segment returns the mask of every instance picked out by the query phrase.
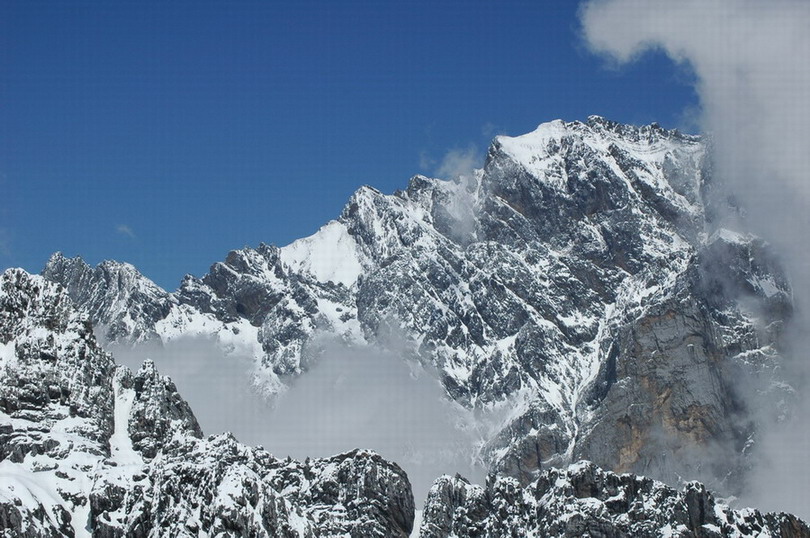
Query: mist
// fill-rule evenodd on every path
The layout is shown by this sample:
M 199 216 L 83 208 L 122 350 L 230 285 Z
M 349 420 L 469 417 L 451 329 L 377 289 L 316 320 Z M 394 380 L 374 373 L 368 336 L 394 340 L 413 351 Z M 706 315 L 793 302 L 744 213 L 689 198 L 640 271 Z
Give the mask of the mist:
M 482 483 L 486 472 L 477 462 L 476 455 L 485 435 L 480 429 L 482 422 L 474 420 L 470 413 L 448 399 L 436 379 L 419 364 L 392 351 L 327 340 L 318 343 L 323 351 L 322 358 L 310 365 L 307 373 L 291 381 L 289 389 L 271 402 L 253 389 L 253 362 L 249 358 L 224 353 L 213 340 L 191 337 L 172 341 L 163 346 L 146 343 L 134 347 L 110 346 L 118 362 L 137 371 L 145 358 L 153 359 L 161 374 L 171 376 L 181 395 L 189 402 L 206 436 L 230 430 L 242 443 L 262 446 L 279 459 L 288 456 L 301 460 L 307 457 L 326 457 L 357 448 L 370 449 L 401 466 L 408 473 L 419 509 L 434 480 L 442 474 L 460 474 L 475 482 Z
M 475 169 L 480 167 L 484 159 L 480 152 L 473 145 L 465 149 L 453 149 L 446 153 L 437 167 L 434 173 L 439 177 L 448 180 L 455 180 L 462 177 L 471 175 Z
M 810 503 L 806 496 L 806 486 L 810 481 L 807 458 L 810 453 L 810 417 L 807 388 L 808 311 L 810 304 L 810 258 L 807 233 L 810 223 L 810 42 L 810 3 L 800 0 L 589 0 L 582 4 L 580 14 L 584 38 L 593 51 L 604 56 L 607 63 L 617 67 L 631 62 L 650 49 L 662 50 L 683 68 L 693 70 L 701 103 L 699 127 L 712 138 L 714 174 L 726 193 L 739 200 L 740 210 L 726 215 L 726 223 L 766 238 L 779 252 L 792 280 L 798 314 L 789 327 L 785 368 L 797 394 L 797 401 L 788 417 L 761 430 L 756 446 L 757 462 L 742 504 L 753 504 L 765 509 L 790 511 L 810 519 Z

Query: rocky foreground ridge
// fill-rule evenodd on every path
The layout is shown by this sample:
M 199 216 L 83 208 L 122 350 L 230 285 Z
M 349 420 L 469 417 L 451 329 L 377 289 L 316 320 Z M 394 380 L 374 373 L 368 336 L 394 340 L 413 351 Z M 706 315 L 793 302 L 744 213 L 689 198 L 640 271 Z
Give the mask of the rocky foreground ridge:
M 116 364 L 97 344 L 91 326 L 60 287 L 21 270 L 8 270 L 0 278 L 0 495 L 0 533 L 7 537 L 60 537 L 269 536 L 298 537 L 325 536 L 409 536 L 413 524 L 414 502 L 407 476 L 398 466 L 364 450 L 303 462 L 276 459 L 261 448 L 244 446 L 227 433 L 205 438 L 193 414 L 170 380 L 160 375 L 149 361 L 136 373 Z
M 414 503 L 407 476 L 398 466 L 369 451 L 357 450 L 332 457 L 303 462 L 277 459 L 262 449 L 245 446 L 226 433 L 205 438 L 191 410 L 168 378 L 160 375 L 149 361 L 136 373 L 118 365 L 99 347 L 86 315 L 79 313 L 63 288 L 17 268 L 0 275 L 0 533 L 6 537 L 126 537 L 201 536 L 307 537 L 314 536 L 410 536 L 414 521 Z M 720 504 L 700 485 L 692 482 L 681 493 L 649 479 L 606 472 L 587 462 L 564 469 L 544 471 L 536 481 L 523 489 L 516 479 L 492 476 L 484 488 L 471 485 L 461 478 L 440 477 L 430 491 L 419 535 L 427 537 L 520 536 L 712 536 L 810 536 L 810 530 L 803 522 L 787 514 L 762 514 L 754 510 L 732 510 Z
M 368 186 L 358 189 L 339 216 L 312 235 L 282 248 L 266 245 L 232 251 L 201 278 L 187 276 L 174 293 L 162 290 L 128 264 L 106 261 L 93 269 L 80 259 L 54 255 L 43 271 L 44 278 L 62 284 L 76 304 L 96 325 L 106 342 L 164 341 L 197 333 L 217 341 L 223 350 L 252 354 L 263 390 L 277 394 L 322 352 L 320 334 L 352 344 L 386 345 L 389 340 L 436 372 L 449 397 L 467 408 L 504 417 L 479 453 L 491 471 L 531 484 L 542 469 L 588 459 L 611 471 L 641 473 L 675 483 L 680 477 L 699 477 L 732 494 L 743 487 L 749 454 L 756 450 L 758 421 L 778 419 L 789 407 L 793 389 L 781 376 L 780 338 L 792 311 L 792 292 L 782 269 L 763 240 L 722 228 L 722 216 L 735 210 L 714 184 L 705 140 L 657 126 L 624 126 L 595 116 L 584 122 L 551 122 L 524 136 L 495 138 L 482 168 L 451 182 L 415 176 L 406 189 L 388 196 Z
M 808 536 L 810 529 L 804 522 L 789 514 L 762 513 L 753 509 L 734 510 L 720 502 L 699 482 L 689 482 L 679 491 L 655 480 L 630 474 L 619 475 L 601 469 L 589 462 L 583 461 L 561 469 L 549 469 L 541 473 L 537 480 L 523 488 L 515 479 L 492 475 L 485 486 L 472 485 L 462 477 L 443 476 L 434 483 L 426 502 L 420 532 L 421 538 L 472 537 L 697 537 L 705 538 L 771 536 Z

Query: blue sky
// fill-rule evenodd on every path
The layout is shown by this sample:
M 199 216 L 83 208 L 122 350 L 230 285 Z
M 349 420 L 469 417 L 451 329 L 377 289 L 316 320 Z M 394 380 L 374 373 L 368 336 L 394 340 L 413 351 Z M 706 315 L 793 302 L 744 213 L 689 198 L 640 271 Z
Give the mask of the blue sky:
M 338 214 L 353 190 L 367 183 L 387 193 L 404 187 L 412 174 L 435 174 L 444 155 L 457 148 L 482 154 L 494 134 L 521 134 L 552 118 L 583 119 L 592 113 L 629 123 L 659 122 L 670 127 L 689 127 L 685 113 L 698 105 L 689 74 L 658 53 L 650 53 L 643 60 L 615 71 L 587 50 L 579 34 L 576 1 L 516 2 L 86 2 L 1 2 L 0 7 L 0 227 L 0 266 L 20 266 L 37 273 L 53 251 L 82 256 L 92 264 L 108 258 L 131 262 L 160 285 L 174 290 L 184 273 L 200 275 L 232 249 L 264 242 L 282 245 L 312 232 Z

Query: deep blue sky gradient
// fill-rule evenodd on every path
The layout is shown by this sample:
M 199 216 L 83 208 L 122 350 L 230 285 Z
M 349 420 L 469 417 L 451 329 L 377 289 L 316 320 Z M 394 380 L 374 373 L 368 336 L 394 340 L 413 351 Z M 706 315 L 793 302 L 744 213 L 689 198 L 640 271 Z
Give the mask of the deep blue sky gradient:
M 410 175 L 433 172 L 449 149 L 473 147 L 482 155 L 495 134 L 522 134 L 555 117 L 571 120 L 599 114 L 618 121 L 688 128 L 683 112 L 698 104 L 686 70 L 655 54 L 616 72 L 586 50 L 578 34 L 577 3 L 571 0 L 479 2 L 25 2 L 1 0 L 0 13 L 0 267 L 20 266 L 37 273 L 53 251 L 82 256 L 92 264 L 108 258 L 131 262 L 159 284 L 173 290 L 184 273 L 200 275 L 232 249 L 264 242 L 282 245 L 312 232 L 338 214 L 353 190 L 366 183 L 386 192 L 405 187 Z

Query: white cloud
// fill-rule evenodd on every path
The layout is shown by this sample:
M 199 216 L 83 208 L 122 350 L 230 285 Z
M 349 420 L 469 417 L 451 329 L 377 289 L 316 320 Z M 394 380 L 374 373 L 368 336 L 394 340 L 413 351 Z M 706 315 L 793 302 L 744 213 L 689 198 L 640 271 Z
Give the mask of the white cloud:
M 474 169 L 480 168 L 483 162 L 483 157 L 475 147 L 471 146 L 464 149 L 458 148 L 448 151 L 442 159 L 434 173 L 440 178 L 454 180 L 460 177 L 470 176 Z
M 694 70 L 702 107 L 701 123 L 704 130 L 711 133 L 715 147 L 715 173 L 743 203 L 746 210 L 745 225 L 778 245 L 785 255 L 800 308 L 810 309 L 810 251 L 807 232 L 810 228 L 810 22 L 810 3 L 805 0 L 592 0 L 584 3 L 580 12 L 585 38 L 592 49 L 618 65 L 633 60 L 649 49 L 658 49 Z M 760 466 L 751 487 L 750 499 L 766 508 L 793 511 L 804 517 L 810 517 L 805 488 L 810 481 L 807 456 L 810 451 L 808 409 L 800 405 L 793 421 L 762 439 L 759 448 L 768 465 Z M 797 333 L 804 333 L 792 347 L 798 350 L 808 349 L 807 321 L 799 319 Z M 807 371 L 807 358 L 798 351 L 788 366 Z
M 436 163 L 435 159 L 433 159 L 427 151 L 424 150 L 419 153 L 419 166 L 422 171 L 427 171 L 432 170 Z
M 719 170 L 738 194 L 749 201 L 757 225 L 766 225 L 768 234 L 779 235 L 779 227 L 798 217 L 797 208 L 810 205 L 810 184 L 805 173 L 810 162 L 807 128 L 810 123 L 810 13 L 810 2 L 799 0 L 604 0 L 584 3 L 581 14 L 586 38 L 593 49 L 618 62 L 628 62 L 650 48 L 660 48 L 676 61 L 686 62 L 694 69 L 703 109 L 703 127 L 715 137 Z M 763 217 L 774 208 L 768 201 L 779 206 L 786 200 L 793 211 L 789 214 Z
M 458 472 L 481 483 L 484 478 L 483 468 L 471 463 L 483 434 L 471 414 L 445 398 L 443 389 L 433 377 L 394 352 L 368 347 L 350 347 L 342 343 L 323 340 L 324 355 L 306 373 L 294 380 L 290 389 L 272 405 L 251 389 L 253 366 L 251 358 L 224 354 L 213 340 L 189 337 L 162 345 L 111 346 L 111 351 L 119 362 L 137 371 L 145 358 L 152 358 L 162 375 L 169 375 L 175 382 L 181 395 L 188 401 L 206 435 L 229 431 L 244 443 L 263 446 L 277 457 L 325 457 L 356 448 L 367 448 L 400 465 L 408 474 L 418 503 L 422 501 L 433 481 L 442 474 Z
M 472 415 L 447 399 L 438 381 L 415 364 L 410 364 L 400 356 L 389 351 L 336 344 L 328 347 L 325 356 L 307 372 L 295 381 L 291 389 L 282 396 L 267 423 L 268 445 L 277 453 L 302 458 L 308 455 L 326 456 L 358 447 L 370 448 L 403 467 L 414 487 L 414 494 L 418 501 L 424 497 L 433 481 L 442 474 L 458 472 L 471 478 L 483 479 L 483 470 L 472 466 L 477 439 Z M 463 431 L 460 426 L 471 428 Z
M 497 126 L 491 122 L 486 122 L 481 129 L 481 134 L 486 138 L 493 138 L 495 135 L 502 134 L 502 129 Z
M 128 225 L 124 224 L 120 224 L 116 226 L 116 231 L 120 234 L 128 237 L 132 239 L 137 238 L 134 232 Z

